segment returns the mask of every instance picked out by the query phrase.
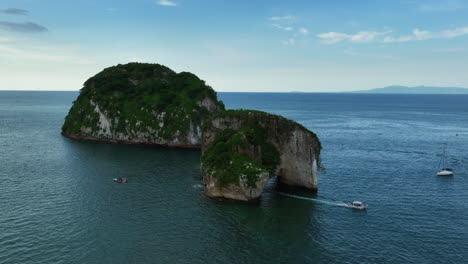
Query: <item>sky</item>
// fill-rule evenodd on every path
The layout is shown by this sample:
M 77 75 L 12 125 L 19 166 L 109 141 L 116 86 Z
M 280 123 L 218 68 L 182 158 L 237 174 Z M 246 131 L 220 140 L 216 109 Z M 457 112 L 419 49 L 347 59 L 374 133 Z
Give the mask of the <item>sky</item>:
M 456 0 L 340 0 L 254 0 L 89 0 L 72 1 L 56 0 L 0 0 L 0 90 L 79 90 L 86 80 L 106 67 L 129 62 L 143 62 L 163 64 L 178 72 L 189 71 L 197 75 L 218 91 L 259 92 L 287 92 L 291 91 L 324 92 L 363 90 L 393 85 L 468 87 L 468 1 Z

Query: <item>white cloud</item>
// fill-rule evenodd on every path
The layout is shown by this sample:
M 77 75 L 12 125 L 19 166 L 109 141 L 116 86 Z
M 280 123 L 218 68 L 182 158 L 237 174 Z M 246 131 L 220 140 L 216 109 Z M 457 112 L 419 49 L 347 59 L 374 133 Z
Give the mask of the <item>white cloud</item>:
M 451 30 L 445 30 L 441 32 L 441 36 L 445 38 L 452 38 L 460 36 L 467 34 L 468 34 L 468 27 L 461 27 L 463 28 L 458 28 Z
M 283 39 L 282 44 L 290 46 L 295 46 L 296 42 L 297 41 L 293 38 L 288 38 L 290 39 L 284 40 Z
M 398 37 L 394 37 L 388 36 L 384 38 L 383 42 L 386 43 L 403 42 L 419 40 L 424 40 L 432 38 L 431 33 L 432 32 L 416 29 L 414 29 L 411 35 L 402 36 Z
M 427 3 L 425 3 L 419 6 L 419 10 L 425 12 L 440 12 L 455 11 L 459 10 L 464 9 L 464 5 L 462 1 L 456 0 L 447 0 L 443 1 L 434 1 Z
M 290 26 L 284 26 L 277 24 L 273 24 L 271 25 L 279 29 L 281 29 L 287 31 L 292 31 L 294 28 Z
M 337 32 L 331 32 L 318 34 L 317 37 L 321 39 L 322 42 L 328 44 L 332 44 L 344 41 L 347 41 L 357 43 L 362 43 L 374 41 L 378 36 L 383 35 L 390 33 L 389 31 L 385 32 L 365 31 L 361 31 L 354 34 L 349 34 Z
M 333 44 L 345 41 L 356 43 L 378 42 L 387 43 L 394 43 L 414 41 L 418 41 L 434 39 L 449 39 L 461 36 L 468 34 L 468 26 L 466 27 L 462 27 L 435 32 L 430 31 L 426 30 L 414 29 L 411 34 L 399 36 L 388 36 L 392 31 L 379 32 L 373 31 L 361 31 L 354 34 L 350 34 L 338 32 L 330 32 L 318 34 L 317 36 L 323 43 L 328 44 Z
M 347 49 L 343 51 L 343 53 L 352 56 L 365 57 L 373 59 L 377 59 L 394 60 L 398 60 L 401 58 L 392 55 L 380 54 L 369 54 L 357 52 L 351 49 Z
M 299 33 L 300 33 L 304 35 L 308 35 L 309 34 L 309 30 L 307 28 L 303 27 L 299 28 Z
M 386 36 L 383 40 L 384 43 L 392 43 L 401 42 L 418 41 L 432 39 L 448 39 L 457 37 L 462 36 L 468 34 L 468 27 L 463 27 L 461 28 L 457 28 L 449 30 L 439 31 L 441 32 L 433 32 L 424 30 L 414 29 L 412 33 L 413 34 L 397 37 Z
M 158 3 L 158 5 L 165 6 L 176 6 L 178 5 L 174 2 L 169 0 L 159 0 Z
M 467 50 L 464 48 L 440 48 L 438 49 L 434 49 L 431 51 L 435 52 L 444 53 L 461 52 Z
M 321 39 L 323 43 L 329 44 L 333 44 L 350 38 L 350 35 L 344 33 L 334 32 L 330 32 L 326 33 L 322 33 L 317 35 L 317 37 Z
M 294 17 L 289 15 L 287 16 L 276 16 L 270 17 L 267 19 L 275 21 L 282 20 L 290 20 L 294 19 Z
M 3 42 L 7 42 L 11 41 L 11 39 L 4 37 L 0 36 L 0 43 Z

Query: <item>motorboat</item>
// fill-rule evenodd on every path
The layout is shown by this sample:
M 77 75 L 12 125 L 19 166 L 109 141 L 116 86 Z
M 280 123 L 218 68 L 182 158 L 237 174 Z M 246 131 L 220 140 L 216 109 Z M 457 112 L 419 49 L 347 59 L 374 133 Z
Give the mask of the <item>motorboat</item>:
M 354 209 L 362 210 L 366 210 L 368 206 L 364 203 L 359 201 L 354 201 L 352 202 L 347 204 L 347 207 Z
M 449 168 L 445 168 L 441 169 L 440 171 L 438 171 L 436 175 L 439 176 L 453 176 L 453 173 L 454 175 L 453 169 Z
M 114 178 L 114 180 L 113 178 L 114 182 L 121 183 L 127 183 L 128 182 L 127 179 L 121 178 Z

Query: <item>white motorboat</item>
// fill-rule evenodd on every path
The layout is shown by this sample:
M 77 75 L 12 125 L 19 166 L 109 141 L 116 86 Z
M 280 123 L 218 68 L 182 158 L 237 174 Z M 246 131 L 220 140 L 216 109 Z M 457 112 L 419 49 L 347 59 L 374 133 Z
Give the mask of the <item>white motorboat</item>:
M 436 175 L 439 176 L 453 176 L 454 172 L 453 174 L 453 169 L 449 168 L 445 168 L 441 169 L 440 171 L 438 171 Z
M 347 207 L 354 209 L 362 210 L 366 210 L 368 206 L 364 203 L 359 201 L 354 201 L 352 202 L 347 204 Z

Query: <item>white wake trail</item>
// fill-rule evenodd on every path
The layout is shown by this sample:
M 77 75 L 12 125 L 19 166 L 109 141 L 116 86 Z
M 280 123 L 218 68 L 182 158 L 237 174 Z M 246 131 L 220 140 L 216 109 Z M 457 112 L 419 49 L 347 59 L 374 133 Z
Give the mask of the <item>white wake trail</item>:
M 289 194 L 281 192 L 277 192 L 281 195 L 299 199 L 312 201 L 316 202 L 333 206 L 348 207 L 348 206 L 346 203 L 342 202 L 337 202 L 326 200 L 313 198 L 301 196 Z

